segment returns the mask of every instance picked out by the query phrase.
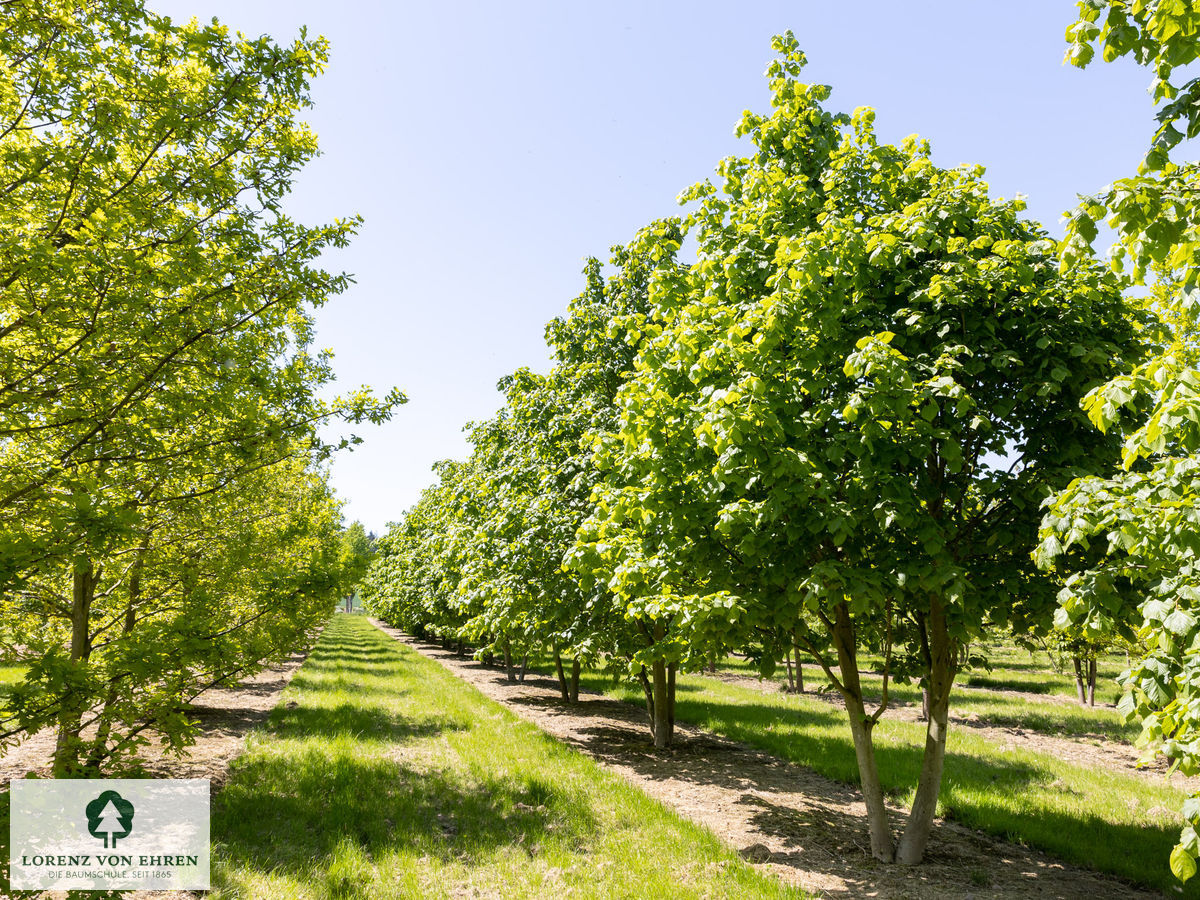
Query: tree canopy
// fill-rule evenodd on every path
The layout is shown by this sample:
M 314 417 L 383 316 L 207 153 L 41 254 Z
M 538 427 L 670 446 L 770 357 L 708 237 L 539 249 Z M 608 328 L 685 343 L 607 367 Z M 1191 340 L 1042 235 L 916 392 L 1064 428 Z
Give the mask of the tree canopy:
M 0 29 L 0 463 L 0 637 L 11 656 L 35 659 L 6 732 L 57 722 L 61 733 L 56 766 L 64 772 L 79 764 L 80 732 L 92 710 L 102 709 L 88 758 L 98 763 L 153 723 L 184 740 L 189 726 L 178 712 L 179 698 L 279 654 L 314 625 L 314 610 L 337 592 L 324 567 L 335 562 L 337 512 L 320 466 L 333 450 L 357 440 L 322 441 L 317 428 L 330 421 L 383 421 L 403 396 L 376 399 L 365 390 L 332 400 L 322 398 L 333 372 L 328 354 L 312 351 L 312 309 L 345 288 L 348 277 L 318 268 L 317 257 L 349 240 L 357 220 L 308 227 L 288 217 L 283 203 L 295 174 L 316 152 L 316 138 L 298 116 L 309 103 L 308 84 L 326 65 L 326 42 L 303 35 L 289 46 L 232 32 L 220 24 L 175 23 L 132 0 L 18 0 L 5 4 Z M 136 656 L 158 634 L 158 653 Z M 131 730 L 121 739 L 111 730 L 119 719 Z

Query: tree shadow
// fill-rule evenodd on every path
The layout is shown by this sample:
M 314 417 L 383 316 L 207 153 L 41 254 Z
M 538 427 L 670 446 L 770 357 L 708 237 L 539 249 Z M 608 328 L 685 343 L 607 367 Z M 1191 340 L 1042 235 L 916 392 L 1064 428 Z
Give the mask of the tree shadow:
M 236 776 L 213 804 L 213 831 L 223 836 L 215 886 L 233 887 L 239 868 L 266 874 L 278 870 L 304 878 L 311 874 L 314 860 L 327 859 L 347 840 L 375 859 L 387 852 L 409 852 L 448 861 L 504 845 L 532 849 L 551 834 L 582 845 L 596 827 L 590 815 L 581 815 L 577 802 L 561 789 L 532 775 L 523 781 L 482 778 L 468 780 L 446 772 L 412 769 L 393 759 L 362 758 L 310 748 L 307 752 L 282 758 L 260 757 L 239 767 Z

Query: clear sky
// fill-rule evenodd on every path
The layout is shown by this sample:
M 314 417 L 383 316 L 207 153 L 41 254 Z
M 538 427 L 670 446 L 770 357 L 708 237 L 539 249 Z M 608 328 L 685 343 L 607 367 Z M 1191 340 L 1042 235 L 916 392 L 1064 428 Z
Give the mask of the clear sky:
M 359 213 L 366 221 L 352 247 L 327 256 L 326 266 L 353 273 L 357 284 L 318 313 L 318 345 L 334 350 L 341 386 L 400 387 L 411 399 L 386 425 L 361 429 L 365 443 L 333 464 L 333 483 L 346 502 L 346 517 L 381 533 L 431 481 L 433 461 L 467 454 L 463 424 L 491 416 L 502 402 L 494 383 L 519 366 L 547 367 L 543 328 L 581 289 L 583 260 L 627 239 L 649 220 L 675 212 L 678 191 L 711 173 L 720 158 L 745 148 L 732 134 L 742 109 L 766 110 L 770 36 L 791 28 L 809 57 L 808 78 L 834 86 L 829 108 L 874 107 L 880 139 L 894 142 L 913 132 L 930 139 L 939 164 L 983 163 L 995 195 L 1027 194 L 1030 214 L 1059 236 L 1061 214 L 1076 198 L 1134 170 L 1153 126 L 1147 73 L 1124 63 L 1077 70 L 1062 63 L 1065 30 L 1076 5 L 1070 0 L 1012 0 L 1006 3 L 861 0 L 723 3 L 713 2 L 380 2 L 368 0 L 148 0 L 152 7 L 177 19 L 217 17 L 232 28 L 291 41 L 302 25 L 332 41 L 331 67 L 314 83 L 310 120 L 324 152 L 297 180 L 289 212 L 310 224 Z

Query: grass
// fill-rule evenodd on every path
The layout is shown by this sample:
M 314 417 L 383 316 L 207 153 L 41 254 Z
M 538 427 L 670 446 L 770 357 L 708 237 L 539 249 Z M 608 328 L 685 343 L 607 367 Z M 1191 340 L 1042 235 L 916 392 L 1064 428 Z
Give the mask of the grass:
M 974 828 L 1051 853 L 1061 859 L 1167 891 L 1178 887 L 1166 863 L 1182 824 L 1178 813 L 1185 793 L 1170 786 L 1112 772 L 1096 767 L 1084 768 L 1047 755 L 1001 745 L 951 725 L 939 812 Z M 855 757 L 845 711 L 813 697 L 763 693 L 755 689 L 700 676 L 679 676 L 677 687 L 677 718 L 754 746 L 842 782 L 858 783 Z M 921 724 L 890 719 L 885 715 L 875 730 L 876 750 L 882 783 L 893 799 L 908 805 L 917 781 L 925 730 Z M 640 691 L 593 674 L 584 677 L 588 687 L 634 703 L 642 703 Z M 1200 887 L 1189 885 L 1183 896 L 1200 897 Z
M 1111 707 L 1092 707 L 1048 701 L 1040 698 L 1046 691 L 1021 698 L 988 690 L 956 690 L 951 697 L 951 711 L 954 715 L 972 717 L 983 725 L 1023 729 L 1054 736 L 1079 737 L 1100 737 L 1131 743 L 1140 732 L 1140 725 L 1126 722 L 1124 716 Z M 891 703 L 911 705 L 921 703 L 920 688 L 889 682 L 889 695 Z M 806 663 L 804 667 L 805 688 L 810 691 L 827 689 L 830 681 L 815 663 Z M 731 658 L 719 666 L 719 671 L 742 675 L 758 676 L 757 670 L 744 660 Z M 879 696 L 882 677 L 864 672 L 861 677 L 865 692 Z M 787 675 L 778 670 L 768 684 L 784 685 Z M 968 672 L 957 680 L 959 684 L 979 676 Z M 1030 681 L 1037 673 L 1029 672 Z
M 0 716 L 7 711 L 7 703 L 13 689 L 22 679 L 26 670 L 26 666 L 10 665 L 0 665 Z
M 478 892 L 516 898 L 570 893 L 574 897 L 806 897 L 753 869 L 707 831 L 685 821 L 580 754 L 552 740 L 431 662 L 376 630 L 360 616 L 335 616 L 317 647 L 291 683 L 263 731 L 254 735 L 213 806 L 214 898 L 450 897 Z
M 970 686 L 1018 691 L 1076 699 L 1076 686 L 1069 658 L 1063 661 L 1063 672 L 1056 671 L 1049 653 L 1042 651 L 1032 652 L 1008 642 L 998 642 L 982 648 L 991 665 L 990 671 L 983 668 L 963 674 L 963 682 Z M 1128 666 L 1124 654 L 1107 654 L 1098 658 L 1096 697 L 1097 703 L 1115 703 L 1122 691 L 1115 682 L 1116 676 Z

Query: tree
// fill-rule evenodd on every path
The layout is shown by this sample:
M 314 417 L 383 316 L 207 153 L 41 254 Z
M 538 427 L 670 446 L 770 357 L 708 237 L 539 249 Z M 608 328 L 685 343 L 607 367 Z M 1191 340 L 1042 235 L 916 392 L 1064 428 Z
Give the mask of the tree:
M 296 118 L 326 57 L 326 42 L 302 36 L 289 47 L 232 33 L 221 25 L 175 24 L 131 0 L 15 0 L 4 5 L 0 46 L 0 324 L 0 640 L 33 663 L 15 708 L 19 722 L 0 725 L 0 740 L 57 721 L 56 770 L 64 772 L 126 752 L 152 726 L 178 745 L 192 730 L 180 705 L 201 685 L 222 681 L 285 652 L 285 642 L 305 639 L 313 624 L 308 603 L 332 601 L 337 560 L 327 554 L 337 513 L 319 465 L 338 447 L 318 439 L 317 426 L 335 419 L 383 421 L 403 398 L 396 392 L 379 402 L 364 390 L 328 402 L 319 395 L 332 376 L 328 355 L 311 353 L 312 309 L 347 286 L 348 278 L 314 267 L 318 255 L 349 240 L 355 220 L 311 228 L 292 221 L 281 208 L 293 176 L 316 151 L 315 136 Z M 211 626 L 223 599 L 215 584 L 227 586 L 232 608 L 254 607 L 248 618 Z M 84 746 L 85 722 L 97 728 Z M 220 541 L 243 538 L 241 549 Z
M 645 342 L 618 400 L 620 428 L 598 437 L 598 465 L 610 474 L 596 490 L 596 513 L 581 534 L 581 556 L 669 646 L 687 649 L 785 627 L 817 659 L 846 703 L 867 808 L 873 856 L 887 862 L 919 863 L 929 834 L 943 769 L 950 689 L 970 640 L 1017 618 L 1050 617 L 1054 588 L 1030 563 L 1041 499 L 1112 451 L 1112 441 L 1091 431 L 1077 404 L 1086 389 L 1111 377 L 1134 337 L 1117 284 L 1101 267 L 1080 263 L 1061 275 L 1053 243 L 1040 228 L 1021 218 L 1022 204 L 989 199 L 980 168 L 939 169 L 915 137 L 894 148 L 876 142 L 869 109 L 845 117 L 822 108 L 830 89 L 798 81 L 804 58 L 790 33 L 774 40 L 781 57 L 769 67 L 774 113 L 745 116 L 738 130 L 754 143 L 751 154 L 722 161 L 720 188 L 705 182 L 684 195 L 696 205 L 684 223 L 698 247 L 695 265 L 654 274 Z M 887 683 L 902 663 L 931 693 L 929 725 L 912 813 L 897 845 L 888 823 L 874 757 L 872 729 L 888 706 Z M 883 657 L 883 693 L 871 713 L 858 674 L 861 648 L 877 649 Z
M 1200 241 L 1199 164 L 1175 158 L 1181 143 L 1200 134 L 1200 79 L 1175 84 L 1176 74 L 1200 57 L 1200 13 L 1192 3 L 1109 0 L 1085 0 L 1067 33 L 1070 61 L 1086 67 L 1099 47 L 1106 62 L 1128 55 L 1154 72 L 1151 93 L 1158 107 L 1157 126 L 1138 174 L 1117 181 L 1098 196 L 1085 198 L 1071 217 L 1063 249 L 1064 265 L 1072 265 L 1096 236 L 1096 222 L 1106 216 L 1118 239 L 1111 256 L 1130 284 L 1153 280 L 1147 304 L 1165 328 L 1156 353 L 1136 368 L 1087 394 L 1083 404 L 1096 428 L 1124 438 L 1118 475 L 1075 480 L 1047 505 L 1037 560 L 1067 572 L 1057 622 L 1061 628 L 1100 636 L 1136 636 L 1147 649 L 1119 679 L 1126 691 L 1118 707 L 1144 725 L 1138 741 L 1147 760 L 1161 753 L 1188 774 L 1200 773 L 1200 670 L 1194 650 L 1200 637 L 1200 573 L 1195 564 L 1200 535 L 1195 499 L 1200 493 L 1200 370 L 1197 366 Z M 1184 882 L 1195 874 L 1200 853 L 1200 795 L 1193 795 L 1184 804 L 1185 827 L 1170 860 L 1171 870 Z

